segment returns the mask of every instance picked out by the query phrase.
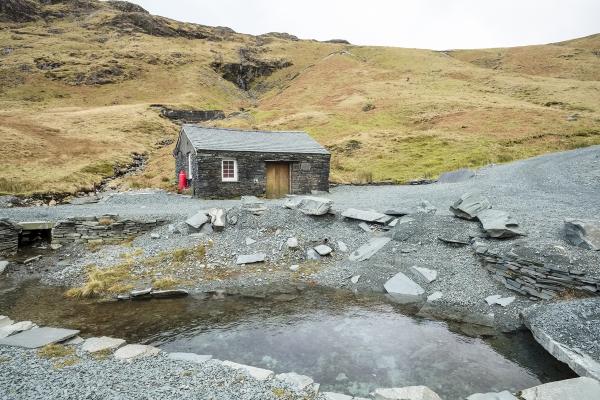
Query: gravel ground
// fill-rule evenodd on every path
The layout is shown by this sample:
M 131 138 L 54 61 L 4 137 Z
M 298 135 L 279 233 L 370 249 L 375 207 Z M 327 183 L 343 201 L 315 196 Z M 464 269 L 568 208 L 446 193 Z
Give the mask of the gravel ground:
M 104 359 L 97 359 L 77 349 L 76 355 L 50 359 L 39 357 L 36 351 L 2 346 L 0 350 L 0 400 L 29 399 L 132 399 L 164 399 L 275 400 L 280 400 L 283 394 L 289 400 L 313 398 L 305 393 L 295 391 L 288 385 L 278 380 L 258 381 L 241 372 L 225 367 L 215 360 L 200 364 L 171 360 L 163 353 L 156 356 L 141 358 L 130 362 L 117 360 L 111 357 Z M 69 359 L 75 359 L 75 364 L 71 366 L 60 365 Z

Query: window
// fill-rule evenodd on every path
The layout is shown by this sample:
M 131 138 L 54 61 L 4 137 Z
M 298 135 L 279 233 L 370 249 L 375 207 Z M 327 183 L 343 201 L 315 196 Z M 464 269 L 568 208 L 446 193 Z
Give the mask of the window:
M 227 182 L 234 182 L 238 181 L 237 164 L 236 160 L 222 160 L 222 181 Z
M 192 178 L 192 160 L 193 158 L 191 153 L 188 153 L 188 174 L 187 179 L 191 180 Z

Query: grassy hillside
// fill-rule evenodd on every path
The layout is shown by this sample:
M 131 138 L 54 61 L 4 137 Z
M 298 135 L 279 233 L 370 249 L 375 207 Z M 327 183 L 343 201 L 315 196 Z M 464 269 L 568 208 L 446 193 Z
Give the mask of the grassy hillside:
M 47 6 L 32 0 L 9 0 L 0 10 L 0 193 L 70 192 L 90 187 L 131 159 L 132 152 L 149 154 L 148 166 L 138 175 L 113 182 L 123 186 L 172 187 L 174 177 L 171 141 L 178 127 L 161 116 L 150 104 L 164 104 L 179 108 L 220 109 L 233 116 L 213 124 L 245 128 L 306 130 L 333 152 L 332 177 L 336 182 L 405 181 L 421 177 L 433 177 L 446 170 L 504 162 L 546 152 L 600 143 L 600 35 L 555 44 L 514 48 L 440 52 L 396 48 L 370 47 L 296 40 L 286 35 L 243 36 L 227 29 L 185 24 L 148 14 L 124 2 L 101 2 L 85 0 L 54 0 Z M 228 71 L 238 71 L 238 63 L 257 67 L 244 76 L 244 89 L 229 80 Z

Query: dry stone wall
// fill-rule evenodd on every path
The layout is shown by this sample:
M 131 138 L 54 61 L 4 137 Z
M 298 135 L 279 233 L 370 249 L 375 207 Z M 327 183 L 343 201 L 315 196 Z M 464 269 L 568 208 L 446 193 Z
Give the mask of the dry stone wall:
M 19 239 L 20 227 L 6 219 L 0 219 L 0 255 L 12 255 L 17 252 Z
M 101 215 L 103 216 L 83 217 L 73 217 L 66 220 L 60 221 L 56 224 L 52 232 L 52 243 L 59 243 L 59 244 L 76 242 L 83 243 L 99 243 L 123 240 L 140 234 L 153 229 L 166 222 L 162 220 L 156 220 L 138 221 L 127 219 L 120 220 L 117 215 Z

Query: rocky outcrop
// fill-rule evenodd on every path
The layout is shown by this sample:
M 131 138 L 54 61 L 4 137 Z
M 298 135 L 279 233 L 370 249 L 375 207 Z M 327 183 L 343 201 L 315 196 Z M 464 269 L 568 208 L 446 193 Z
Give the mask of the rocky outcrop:
M 221 110 L 190 110 L 174 109 L 162 106 L 160 112 L 161 116 L 180 123 L 195 123 L 208 121 L 213 120 L 220 120 L 225 118 L 225 113 Z
M 0 22 L 26 22 L 33 21 L 39 18 L 40 12 L 40 8 L 38 3 L 32 0 L 2 0 L 0 3 Z
M 146 10 L 142 7 L 136 4 L 127 1 L 117 0 L 110 0 L 106 2 L 113 8 L 120 11 L 125 12 L 133 12 L 144 13 L 149 14 L 147 10 Z

